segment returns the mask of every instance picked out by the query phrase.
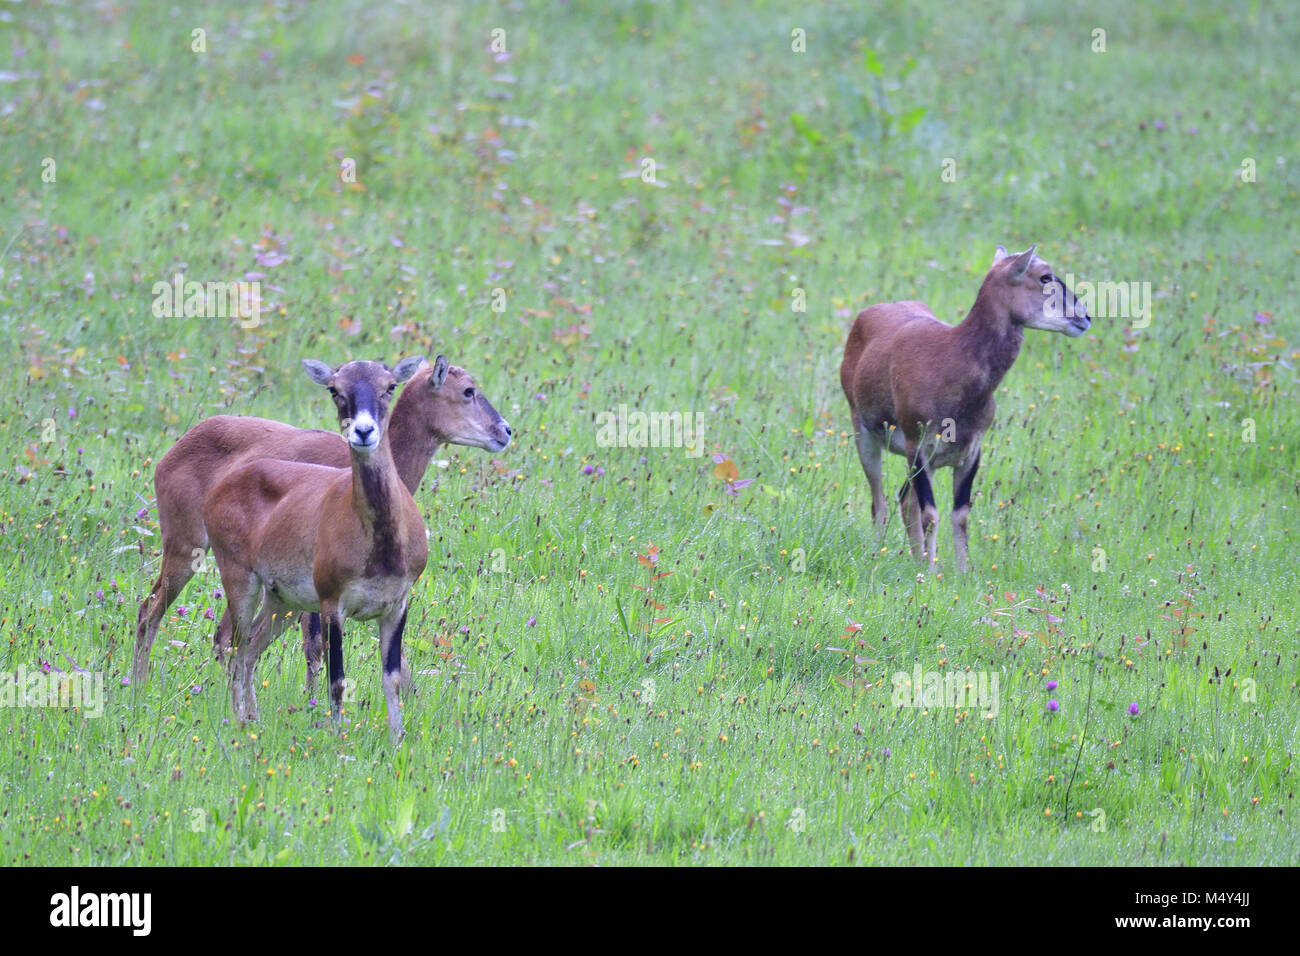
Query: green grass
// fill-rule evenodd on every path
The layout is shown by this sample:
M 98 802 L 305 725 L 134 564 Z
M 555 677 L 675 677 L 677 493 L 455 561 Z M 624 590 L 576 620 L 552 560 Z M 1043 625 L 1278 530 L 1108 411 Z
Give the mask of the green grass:
M 105 679 L 105 714 L 25 707 L 0 709 L 0 860 L 7 864 L 482 863 L 1296 864 L 1292 762 L 1300 729 L 1297 316 L 1295 17 L 1261 3 L 1068 6 L 1030 1 L 1008 5 L 584 3 L 388 5 L 267 3 L 173 14 L 173 3 L 7 7 L 0 34 L 10 73 L 0 83 L 0 341 L 0 417 L 7 440 L 0 486 L 0 674 L 73 660 Z M 406 703 L 407 740 L 388 746 L 372 625 L 351 626 L 345 646 L 358 693 L 342 735 L 305 699 L 299 644 L 285 636 L 262 659 L 261 722 L 240 729 L 209 646 L 215 572 L 196 579 L 163 624 L 148 687 L 127 688 L 136 608 L 158 570 L 152 465 L 189 425 L 223 411 L 331 428 L 332 410 L 297 362 L 441 352 L 468 368 L 517 432 L 502 455 L 446 448 L 418 495 L 433 536 L 406 633 L 419 693 Z M 918 573 L 896 519 L 877 536 L 837 377 L 850 316 L 871 301 L 920 297 L 948 321 L 967 310 L 998 242 L 1019 250 L 1033 242 L 1062 276 L 1152 283 L 1154 314 L 1147 329 L 1104 317 L 1080 340 L 1033 332 L 1001 389 L 973 504 L 971 574 Z M 201 282 L 261 272 L 271 311 L 254 330 L 224 318 L 154 318 L 151 288 L 180 271 Z M 617 407 L 704 415 L 704 451 L 597 447 L 597 414 Z M 891 706 L 891 674 L 923 670 L 997 674 L 1000 710 Z M 727 455 L 752 484 L 730 497 L 711 455 Z M 940 479 L 941 556 L 951 555 L 947 474 Z M 288 261 L 262 268 L 253 257 L 278 243 Z M 489 53 L 493 28 L 505 29 L 507 63 Z M 343 159 L 355 160 L 360 189 L 339 180 Z M 791 29 L 806 30 L 806 53 L 791 52 Z

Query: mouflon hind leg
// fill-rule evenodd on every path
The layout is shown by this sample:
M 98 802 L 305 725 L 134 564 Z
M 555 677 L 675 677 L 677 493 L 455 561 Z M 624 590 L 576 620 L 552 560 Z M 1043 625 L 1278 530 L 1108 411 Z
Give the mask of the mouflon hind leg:
M 906 457 L 911 466 L 909 482 L 918 517 L 917 526 L 920 537 L 920 554 L 916 555 L 922 562 L 931 563 L 937 560 L 936 547 L 938 515 L 934 498 L 930 473 L 926 457 L 916 441 L 908 440 L 906 448 Z M 914 534 L 913 541 L 915 555 L 917 540 Z
M 380 650 L 383 672 L 383 685 L 391 740 L 395 743 L 400 740 L 404 732 L 400 695 L 403 669 L 402 637 L 406 620 L 406 607 L 403 601 L 403 606 L 386 614 L 379 619 L 380 641 Z
M 952 518 L 956 566 L 958 571 L 965 572 L 969 565 L 969 552 L 968 523 L 973 482 L 980 463 L 980 449 L 977 445 L 962 463 L 955 468 L 953 481 L 954 495 Z
M 149 593 L 141 604 L 138 611 L 132 677 L 132 682 L 137 688 L 148 682 L 150 656 L 163 616 L 195 573 L 189 551 L 182 553 L 164 549 L 162 564 L 158 577 Z
M 314 696 L 316 680 L 324 665 L 325 649 L 321 619 L 318 613 L 302 613 L 300 625 L 303 637 L 303 647 L 306 660 L 306 692 L 309 698 Z

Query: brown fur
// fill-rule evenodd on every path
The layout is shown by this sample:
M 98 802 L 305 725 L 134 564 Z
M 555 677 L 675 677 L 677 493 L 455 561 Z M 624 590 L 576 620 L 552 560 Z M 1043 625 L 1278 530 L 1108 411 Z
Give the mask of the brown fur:
M 1090 323 L 1079 301 L 1051 273 L 1051 267 L 1030 249 L 1016 257 L 1000 247 L 966 318 L 955 327 L 939 321 L 923 303 L 912 300 L 872 305 L 859 314 L 850 331 L 841 368 L 841 383 L 849 404 L 860 458 L 871 486 L 873 518 L 880 527 L 887 524 L 889 512 L 881 483 L 881 451 L 886 448 L 907 458 L 911 470 L 900 497 L 900 511 L 916 558 L 934 560 L 937 517 L 930 478 L 934 468 L 954 468 L 954 538 L 958 570 L 967 569 L 969 487 L 978 466 L 982 435 L 991 424 L 995 413 L 994 391 L 1019 354 L 1025 326 L 1080 335 Z M 1078 319 L 1054 315 L 1044 291 L 1059 283 L 1060 300 Z
M 159 576 L 138 610 L 132 683 L 139 686 L 148 681 L 150 653 L 163 616 L 195 573 L 194 565 L 210 545 L 200 509 L 208 491 L 230 472 L 262 457 L 348 468 L 350 460 L 346 441 L 336 432 L 300 428 L 261 418 L 214 415 L 188 430 L 156 465 L 155 486 L 163 551 Z M 498 451 L 511 441 L 510 428 L 481 394 L 470 374 L 458 366 L 447 366 L 444 379 L 437 376 L 446 358 L 439 356 L 438 363 L 417 373 L 403 389 L 393 409 L 390 424 L 392 454 L 401 480 L 413 495 L 439 446 L 447 442 Z M 308 660 L 308 691 L 321 664 L 320 626 L 313 628 L 304 620 L 304 646 Z M 230 616 L 224 613 L 213 635 L 219 658 L 230 645 Z M 473 390 L 473 398 L 465 398 L 466 390 Z
M 255 667 L 258 657 L 282 630 L 288 611 L 318 611 L 327 627 L 340 635 L 345 619 L 378 620 L 390 733 L 395 740 L 403 734 L 400 701 L 400 645 L 410 590 L 428 561 L 426 534 L 418 506 L 399 475 L 390 448 L 387 401 L 400 378 L 410 375 L 414 360 L 404 360 L 393 373 L 377 362 L 350 362 L 333 371 L 318 364 L 309 370 L 334 395 L 341 422 L 350 423 L 350 440 L 360 441 L 366 414 L 373 416 L 368 446 L 350 445 L 350 470 L 264 458 L 230 471 L 209 493 L 202 510 L 232 617 L 232 700 L 239 719 L 256 719 Z M 343 685 L 341 648 L 331 646 L 331 694 L 336 718 L 341 714 Z

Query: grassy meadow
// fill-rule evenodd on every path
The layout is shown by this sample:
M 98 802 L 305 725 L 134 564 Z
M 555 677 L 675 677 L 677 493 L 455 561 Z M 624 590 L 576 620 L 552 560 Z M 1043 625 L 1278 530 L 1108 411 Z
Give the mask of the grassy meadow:
M 77 1 L 0 9 L 0 421 L 0 672 L 10 689 L 0 701 L 0 862 L 7 864 L 963 864 L 1296 865 L 1294 756 L 1300 743 L 1300 322 L 1296 311 L 1300 21 L 1273 3 L 733 3 L 648 2 L 100 4 Z M 374 625 L 353 623 L 344 642 L 355 693 L 340 733 L 304 689 L 301 645 L 291 630 L 261 658 L 261 720 L 239 727 L 210 641 L 220 582 L 214 566 L 197 576 L 163 622 L 147 687 L 129 686 L 136 611 L 159 568 L 152 466 L 188 427 L 214 413 L 261 415 L 307 427 L 335 428 L 333 407 L 298 361 L 444 354 L 469 370 L 516 432 L 504 453 L 444 447 L 417 495 L 430 533 L 430 564 L 413 592 L 405 643 L 417 680 L 400 746 L 388 743 Z M 837 376 L 848 324 L 870 302 L 919 298 L 949 322 L 966 314 L 999 242 L 1018 252 L 1033 242 L 1061 276 L 1147 288 L 1147 315 L 1099 315 L 1081 339 L 1032 331 L 1000 389 L 972 504 L 970 573 L 951 569 L 950 470 L 938 475 L 940 564 L 913 562 L 897 516 L 878 534 Z M 179 274 L 195 282 L 259 281 L 261 317 L 156 315 L 154 286 Z M 634 447 L 600 440 L 600 416 L 621 410 L 699 416 L 694 447 Z M 996 716 L 979 706 L 896 701 L 895 675 L 996 681 Z M 19 680 L 48 670 L 48 681 L 102 681 L 102 706 L 33 706 Z M 903 482 L 902 458 L 886 457 L 887 489 Z

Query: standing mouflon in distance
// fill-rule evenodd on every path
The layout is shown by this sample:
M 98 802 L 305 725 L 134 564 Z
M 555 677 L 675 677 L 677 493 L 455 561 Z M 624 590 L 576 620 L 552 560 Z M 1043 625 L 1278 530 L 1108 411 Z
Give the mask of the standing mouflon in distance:
M 1021 254 L 1010 254 L 1000 245 L 968 316 L 955 327 L 942 322 L 920 301 L 887 302 L 870 306 L 858 315 L 850 331 L 841 368 L 841 383 L 850 406 L 858 454 L 872 490 L 872 516 L 879 527 L 888 524 L 889 509 L 882 487 L 882 449 L 905 456 L 910 466 L 899 496 L 900 512 L 915 559 L 936 561 L 937 513 L 931 480 L 934 469 L 952 466 L 954 494 L 952 519 L 957 570 L 968 569 L 968 519 L 973 481 L 980 461 L 982 435 L 992 423 L 995 409 L 993 393 L 1020 353 L 1024 327 L 1080 336 L 1091 326 L 1084 306 L 1032 247 Z

